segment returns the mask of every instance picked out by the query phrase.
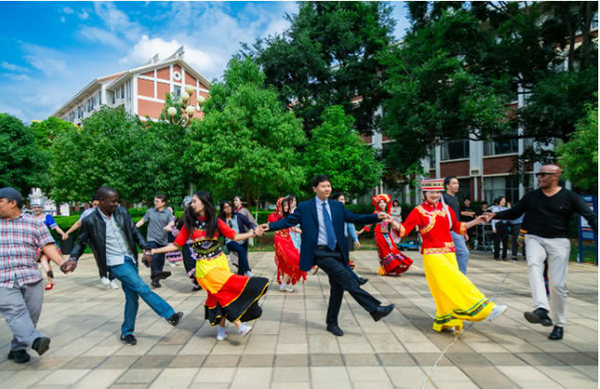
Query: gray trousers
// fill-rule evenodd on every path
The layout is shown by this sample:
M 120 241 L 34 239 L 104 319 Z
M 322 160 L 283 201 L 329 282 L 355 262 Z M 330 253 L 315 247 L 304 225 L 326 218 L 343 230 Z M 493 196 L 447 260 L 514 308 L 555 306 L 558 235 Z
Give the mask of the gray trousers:
M 13 332 L 13 338 L 11 344 L 11 350 L 23 350 L 31 346 L 35 339 L 43 335 L 36 330 L 36 325 L 40 316 L 42 306 L 44 290 L 44 284 L 42 279 L 38 282 L 33 284 L 16 285 L 11 288 L 0 287 L 0 311 L 4 317 L 6 322 Z
M 528 234 L 526 237 L 526 257 L 528 266 L 530 286 L 534 303 L 534 308 L 543 308 L 550 311 L 551 318 L 556 326 L 564 327 L 566 323 L 567 305 L 567 289 L 566 280 L 567 276 L 570 251 L 570 241 L 566 238 L 544 238 L 534 235 Z M 550 273 L 550 302 L 547 298 L 543 274 L 544 270 L 544 262 L 547 257 Z

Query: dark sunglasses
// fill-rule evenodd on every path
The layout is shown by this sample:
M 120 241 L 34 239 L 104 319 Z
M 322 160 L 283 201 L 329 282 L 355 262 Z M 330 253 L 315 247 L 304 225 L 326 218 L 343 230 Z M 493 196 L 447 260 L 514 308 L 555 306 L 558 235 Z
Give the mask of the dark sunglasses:
M 539 172 L 534 174 L 536 175 L 534 176 L 541 177 L 539 176 L 544 177 L 548 175 L 553 175 L 556 173 L 546 172 Z

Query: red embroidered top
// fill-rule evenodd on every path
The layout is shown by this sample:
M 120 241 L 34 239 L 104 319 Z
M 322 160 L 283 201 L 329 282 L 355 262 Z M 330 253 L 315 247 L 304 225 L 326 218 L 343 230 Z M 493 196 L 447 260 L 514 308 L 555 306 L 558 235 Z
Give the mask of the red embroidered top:
M 192 241 L 192 246 L 196 251 L 199 257 L 206 257 L 210 258 L 220 253 L 219 234 L 233 240 L 237 233 L 222 220 L 218 218 L 218 228 L 213 237 L 208 237 L 206 233 L 206 225 L 205 218 L 197 220 L 195 229 L 190 233 L 184 225 L 175 239 L 174 244 L 181 248 L 190 238 Z
M 450 226 L 448 218 L 448 212 L 452 222 L 452 231 L 462 235 L 466 234 L 466 223 L 458 221 L 453 210 L 448 207 L 444 207 L 442 203 L 438 201 L 435 205 L 427 201 L 413 209 L 405 220 L 400 226 L 400 233 L 403 238 L 418 225 L 422 240 L 422 254 L 429 254 L 455 252 L 455 249 L 450 232 Z

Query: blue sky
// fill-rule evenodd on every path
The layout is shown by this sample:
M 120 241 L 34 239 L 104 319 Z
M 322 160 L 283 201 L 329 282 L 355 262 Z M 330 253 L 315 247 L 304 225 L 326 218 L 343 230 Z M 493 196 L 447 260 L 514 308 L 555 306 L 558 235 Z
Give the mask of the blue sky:
M 9 113 L 26 122 L 45 119 L 82 88 L 96 78 L 145 64 L 155 53 L 165 59 L 181 45 L 185 46 L 185 60 L 210 80 L 221 78 L 228 61 L 240 48 L 240 42 L 252 43 L 258 38 L 284 31 L 289 25 L 283 15 L 297 13 L 298 5 L 294 2 L 0 2 L 0 113 Z M 403 2 L 391 2 L 397 23 L 395 35 L 400 39 L 408 25 L 406 18 L 407 11 Z

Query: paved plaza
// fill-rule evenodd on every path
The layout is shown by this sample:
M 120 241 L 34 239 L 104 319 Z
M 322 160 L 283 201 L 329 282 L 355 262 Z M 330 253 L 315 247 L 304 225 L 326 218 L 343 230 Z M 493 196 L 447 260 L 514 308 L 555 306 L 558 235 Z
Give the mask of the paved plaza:
M 50 350 L 40 359 L 31 349 L 32 360 L 23 366 L 6 359 L 11 334 L 5 323 L 0 324 L 0 388 L 24 388 L 261 388 L 357 388 L 461 388 L 598 388 L 598 319 L 597 267 L 585 264 L 571 264 L 569 268 L 568 323 L 563 341 L 551 341 L 546 338 L 552 328 L 527 323 L 522 312 L 532 309 L 525 261 L 494 261 L 489 254 L 472 254 L 469 266 L 469 278 L 490 298 L 509 307 L 507 313 L 494 322 L 469 324 L 462 335 L 455 339 L 451 333 L 435 333 L 431 328 L 435 307 L 424 276 L 421 255 L 414 251 L 405 252 L 416 261 L 409 272 L 399 277 L 380 277 L 376 275 L 377 265 L 376 251 L 353 252 L 357 273 L 370 279 L 365 288 L 383 302 L 397 304 L 394 313 L 377 324 L 347 293 L 340 314 L 340 326 L 345 332 L 344 337 L 336 337 L 325 331 L 325 314 L 329 288 L 327 277 L 322 271 L 309 276 L 304 286 L 297 286 L 293 293 L 280 292 L 275 283 L 273 252 L 250 253 L 250 260 L 254 274 L 272 278 L 272 287 L 262 300 L 264 313 L 248 337 L 240 338 L 230 323 L 229 340 L 216 342 L 216 329 L 204 321 L 204 291 L 194 293 L 181 265 L 169 269 L 175 273 L 156 291 L 186 316 L 175 329 L 141 302 L 136 328 L 137 346 L 123 345 L 118 339 L 125 300 L 121 290 L 107 290 L 100 286 L 96 265 L 90 255 L 84 256 L 74 274 L 57 276 L 54 289 L 46 293 L 42 316 L 38 326 L 43 334 L 52 338 Z M 141 267 L 145 280 L 149 279 L 149 269 Z

